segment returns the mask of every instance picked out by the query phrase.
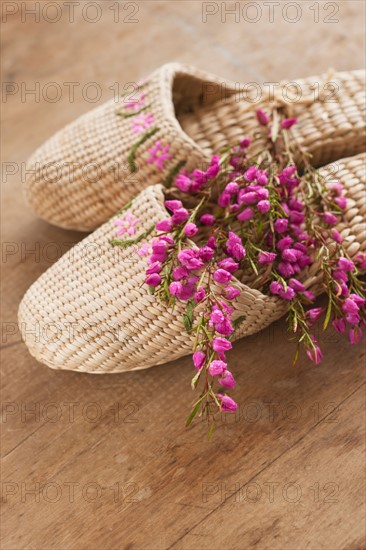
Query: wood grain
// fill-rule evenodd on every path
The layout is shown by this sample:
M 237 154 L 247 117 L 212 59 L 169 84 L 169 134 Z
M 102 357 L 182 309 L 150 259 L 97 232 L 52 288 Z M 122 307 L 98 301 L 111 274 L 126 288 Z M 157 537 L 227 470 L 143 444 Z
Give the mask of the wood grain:
M 340 70 L 364 67 L 364 1 L 332 2 L 339 7 L 338 23 L 325 23 L 325 3 L 319 2 L 319 24 L 314 22 L 313 2 L 301 2 L 302 14 L 296 23 L 286 22 L 281 14 L 286 2 L 281 2 L 275 23 L 271 23 L 262 4 L 262 18 L 255 24 L 220 13 L 221 3 L 210 3 L 220 11 L 202 23 L 203 2 L 138 1 L 137 23 L 122 22 L 132 9 L 120 9 L 120 22 L 114 22 L 113 1 L 98 2 L 103 13 L 98 23 L 87 22 L 80 11 L 88 2 L 75 5 L 75 23 L 69 23 L 66 11 L 57 24 L 27 16 L 23 23 L 20 11 L 3 22 L 2 44 L 3 80 L 31 90 L 39 82 L 40 92 L 55 81 L 64 93 L 56 103 L 15 92 L 3 101 L 2 169 L 18 171 L 2 181 L 2 444 L 1 546 L 4 550 L 37 549 L 235 549 L 360 549 L 365 547 L 364 458 L 364 407 L 365 347 L 349 347 L 346 341 L 330 331 L 320 336 L 325 355 L 324 364 L 314 368 L 302 357 L 296 370 L 290 367 L 294 349 L 287 340 L 283 320 L 259 334 L 237 343 L 229 358 L 238 381 L 236 395 L 240 405 L 238 415 L 225 416 L 211 443 L 206 440 L 206 425 L 198 423 L 186 430 L 183 424 L 193 397 L 190 388 L 191 362 L 189 357 L 148 371 L 103 377 L 50 370 L 31 359 L 15 325 L 18 304 L 28 286 L 83 235 L 54 228 L 37 219 L 25 205 L 21 193 L 22 166 L 28 155 L 58 128 L 94 106 L 78 90 L 94 81 L 102 92 L 99 103 L 112 97 L 112 85 L 134 81 L 171 59 L 186 62 L 241 82 L 267 82 L 316 74 L 332 66 Z M 74 102 L 67 94 L 66 82 L 77 82 Z M 239 2 L 241 11 L 248 7 L 248 2 Z

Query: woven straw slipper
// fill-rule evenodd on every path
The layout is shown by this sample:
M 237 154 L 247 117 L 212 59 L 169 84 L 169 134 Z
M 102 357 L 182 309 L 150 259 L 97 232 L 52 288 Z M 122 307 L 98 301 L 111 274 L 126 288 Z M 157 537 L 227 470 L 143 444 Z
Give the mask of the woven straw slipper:
M 72 249 L 36 281 L 23 298 L 19 310 L 20 329 L 31 354 L 40 361 L 53 368 L 98 373 L 119 372 L 147 368 L 190 353 L 192 349 L 192 340 L 183 327 L 182 317 L 185 306 L 178 302 L 173 312 L 151 295 L 144 284 L 146 259 L 137 255 L 137 249 L 154 238 L 153 232 L 138 244 L 125 248 L 111 246 L 110 242 L 116 231 L 114 220 L 110 220 Z M 334 165 L 323 167 L 322 174 L 342 180 L 348 204 L 344 222 L 337 227 L 345 239 L 344 244 L 351 257 L 366 249 L 365 229 L 366 217 L 365 190 L 365 153 L 337 161 L 337 174 L 334 173 Z M 276 297 L 265 295 L 235 279 L 234 284 L 241 289 L 241 295 L 234 304 L 236 317 L 245 316 L 236 333 L 237 338 L 257 332 L 285 313 L 286 305 Z M 137 234 L 141 234 L 158 221 L 168 216 L 164 206 L 165 188 L 159 183 L 142 191 L 123 214 L 139 221 L 136 225 Z M 319 278 L 309 271 L 303 273 L 302 279 L 307 288 L 320 293 Z
M 106 221 L 114 212 L 148 185 L 159 183 L 169 185 L 175 172 L 185 163 L 188 170 L 208 161 L 210 155 L 229 143 L 233 143 L 253 129 L 253 104 L 253 95 L 262 94 L 255 86 L 242 87 L 189 67 L 174 63 L 165 65 L 143 83 L 116 102 L 114 99 L 86 114 L 56 134 L 34 153 L 28 163 L 25 190 L 27 200 L 40 217 L 60 227 L 89 231 L 94 229 Z M 301 144 L 312 152 L 314 164 L 318 166 L 363 151 L 364 120 L 360 113 L 365 109 L 364 86 L 365 71 L 353 71 L 313 77 L 276 88 L 275 100 L 282 102 L 287 98 L 294 114 L 300 120 L 293 132 Z M 263 92 L 262 100 L 269 96 Z

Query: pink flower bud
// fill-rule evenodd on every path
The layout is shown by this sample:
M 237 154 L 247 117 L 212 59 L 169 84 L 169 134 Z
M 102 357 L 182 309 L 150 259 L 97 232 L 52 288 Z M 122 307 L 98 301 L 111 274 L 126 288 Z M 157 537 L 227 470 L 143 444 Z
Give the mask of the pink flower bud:
M 288 226 L 288 220 L 285 218 L 280 218 L 275 221 L 274 226 L 275 230 L 279 233 L 283 233 L 287 230 Z
M 169 286 L 169 291 L 172 296 L 175 296 L 180 294 L 182 290 L 183 285 L 179 282 L 172 282 Z
M 345 322 L 343 318 L 338 318 L 340 319 L 334 319 L 332 323 L 333 326 L 335 330 L 339 333 L 344 333 L 346 328 L 346 326 Z
M 223 269 L 219 268 L 214 272 L 213 277 L 214 281 L 218 283 L 222 283 L 225 284 L 229 282 L 232 278 L 232 274 L 227 271 Z
M 337 216 L 329 212 L 325 212 L 323 215 L 324 222 L 329 225 L 331 225 L 331 226 L 336 224 L 338 220 Z
M 155 273 L 150 275 L 146 278 L 145 283 L 150 286 L 155 287 L 160 285 L 162 279 L 161 278 L 159 274 Z
M 360 343 L 362 338 L 362 332 L 360 328 L 358 327 L 356 328 L 351 328 L 349 331 L 349 340 L 351 344 L 352 345 L 356 345 Z
M 204 288 L 202 287 L 201 287 L 195 292 L 194 297 L 194 298 L 196 302 L 199 302 L 203 301 L 206 297 L 206 292 Z
M 294 124 L 296 124 L 298 119 L 294 117 L 290 118 L 282 119 L 281 126 L 283 129 L 287 129 L 291 128 Z
M 146 273 L 147 275 L 156 273 L 160 273 L 162 269 L 162 265 L 160 262 L 156 261 L 152 263 L 151 263 L 147 269 L 146 268 Z
M 354 269 L 354 263 L 350 260 L 344 257 L 340 257 L 338 260 L 338 268 L 343 271 L 353 271 Z
M 164 204 L 166 208 L 173 212 L 174 212 L 179 209 L 183 206 L 181 201 L 179 200 L 166 200 Z
M 203 352 L 199 351 L 196 351 L 193 355 L 193 362 L 196 369 L 199 370 L 201 369 L 205 361 L 206 357 L 206 356 Z
M 236 383 L 234 378 L 232 374 L 229 370 L 226 370 L 223 375 L 223 376 L 219 378 L 219 382 L 221 386 L 227 387 L 230 388 L 234 388 L 234 387 Z
M 208 368 L 208 371 L 211 376 L 219 376 L 226 370 L 227 366 L 227 365 L 224 361 L 220 360 L 213 360 L 210 364 Z
M 272 264 L 275 260 L 277 256 L 277 254 L 265 251 L 261 251 L 258 255 L 258 262 L 263 265 L 264 264 Z
M 233 300 L 238 297 L 241 293 L 240 290 L 232 286 L 229 286 L 224 289 L 225 291 L 226 296 L 228 299 L 229 300 Z
M 203 214 L 200 219 L 200 221 L 203 225 L 207 226 L 211 226 L 214 224 L 215 220 L 215 216 L 214 216 L 210 214 Z
M 171 219 L 174 225 L 179 225 L 187 220 L 189 216 L 189 212 L 184 208 L 180 208 L 176 210 L 175 211 Z
M 263 214 L 267 213 L 270 209 L 270 202 L 267 200 L 262 200 L 258 202 L 257 207 L 260 213 L 261 212 Z
M 266 126 L 269 123 L 270 119 L 266 112 L 261 109 L 258 109 L 256 112 L 256 116 L 258 121 L 260 125 Z
M 188 222 L 184 228 L 184 232 L 188 237 L 192 237 L 193 236 L 197 233 L 198 229 L 196 225 L 194 223 Z
M 216 394 L 216 396 L 221 403 L 221 407 L 222 411 L 233 411 L 237 410 L 238 406 L 236 402 L 231 398 L 229 396 L 220 394 Z
M 212 343 L 212 347 L 215 351 L 219 353 L 227 351 L 231 349 L 232 347 L 232 343 L 228 340 L 225 338 L 219 337 L 215 337 Z
M 173 225 L 172 222 L 171 218 L 170 218 L 158 222 L 156 225 L 156 229 L 160 231 L 169 231 L 171 230 Z

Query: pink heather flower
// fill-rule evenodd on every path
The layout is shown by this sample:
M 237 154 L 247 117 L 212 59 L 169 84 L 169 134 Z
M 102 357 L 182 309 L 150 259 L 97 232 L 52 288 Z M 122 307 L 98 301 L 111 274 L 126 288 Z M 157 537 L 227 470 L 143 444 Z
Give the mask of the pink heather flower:
M 182 191 L 185 192 L 193 192 L 198 189 L 194 186 L 193 182 L 186 174 L 182 173 L 176 178 L 175 183 L 178 188 Z
M 349 298 L 353 300 L 359 307 L 361 307 L 365 304 L 366 300 L 361 296 L 357 295 L 359 294 L 351 293 L 349 296 Z
M 338 268 L 343 271 L 353 271 L 355 266 L 354 267 L 354 263 L 350 260 L 344 257 L 340 257 L 338 260 Z
M 148 113 L 142 113 L 135 118 L 134 119 L 132 123 L 132 130 L 136 133 L 141 133 L 152 125 L 154 121 L 154 115 L 150 112 Z
M 211 376 L 220 376 L 226 370 L 227 366 L 227 365 L 224 361 L 220 360 L 213 360 L 210 364 L 208 368 L 208 371 Z
M 168 232 L 171 231 L 173 225 L 172 222 L 171 218 L 167 219 L 157 222 L 156 227 L 156 229 L 160 231 L 164 231 Z
M 214 179 L 218 174 L 220 170 L 220 157 L 217 155 L 213 155 L 211 159 L 210 165 L 206 172 L 206 177 L 209 179 Z
M 150 275 L 146 278 L 145 283 L 149 285 L 150 286 L 155 287 L 160 285 L 162 279 L 161 278 L 159 274 L 155 273 Z
M 286 278 L 288 278 L 292 276 L 295 272 L 293 267 L 290 263 L 281 261 L 278 265 L 277 269 L 280 274 L 281 275 Z
M 165 207 L 169 210 L 173 212 L 183 207 L 183 205 L 181 201 L 179 200 L 166 200 L 164 203 Z
M 233 232 L 229 232 L 229 237 L 226 244 L 226 249 L 228 254 L 232 257 L 237 260 L 240 260 L 245 257 L 246 253 L 245 248 L 243 247 L 241 238 Z
M 195 285 L 193 284 L 188 283 L 183 285 L 181 290 L 179 294 L 177 296 L 179 299 L 183 301 L 191 299 L 193 297 L 195 290 Z
M 250 138 L 244 138 L 239 141 L 240 147 L 242 149 L 247 149 L 249 147 L 253 140 Z
M 287 118 L 281 121 L 281 127 L 284 129 L 288 129 L 292 127 L 293 125 L 297 123 L 298 119 L 294 117 L 290 118 Z
M 144 93 L 141 93 L 136 99 L 125 103 L 125 108 L 129 109 L 138 110 L 145 104 L 145 97 L 146 97 Z
M 156 261 L 152 263 L 151 263 L 147 269 L 146 268 L 146 273 L 147 275 L 155 273 L 160 273 L 162 269 L 162 265 L 160 262 Z
M 259 110 L 256 110 L 256 116 L 259 123 L 260 124 L 264 126 L 265 126 L 269 123 L 270 119 L 266 112 L 261 109 L 257 109 Z
M 268 177 L 265 171 L 261 170 L 258 170 L 257 173 L 257 181 L 259 185 L 267 185 L 268 181 Z
M 288 249 L 283 250 L 282 255 L 283 260 L 287 261 L 288 262 L 293 263 L 297 261 L 298 257 L 302 255 L 301 253 L 295 249 L 291 248 L 286 248 Z
M 339 270 L 336 270 L 333 272 L 333 276 L 334 280 L 341 282 L 347 282 L 348 280 L 348 276 L 346 272 L 344 271 Z
M 258 202 L 257 207 L 259 211 L 263 214 L 268 212 L 270 209 L 270 202 L 267 200 L 262 200 Z
M 198 254 L 200 259 L 201 259 L 205 262 L 207 262 L 211 260 L 214 254 L 214 250 L 210 247 L 208 246 L 204 246 L 198 250 Z
M 179 280 L 183 279 L 187 277 L 189 273 L 187 269 L 181 266 L 179 266 L 173 269 L 173 279 L 175 280 Z
M 224 191 L 220 196 L 218 200 L 218 205 L 222 208 L 226 208 L 229 204 L 231 199 L 231 195 L 228 193 Z
M 212 347 L 215 351 L 219 353 L 227 351 L 231 349 L 232 347 L 232 343 L 228 340 L 225 338 L 219 337 L 215 337 L 212 343 Z
M 231 195 L 236 195 L 239 189 L 239 185 L 235 182 L 230 182 L 226 185 L 225 189 L 225 192 Z
M 360 253 L 356 256 L 355 260 L 359 268 L 359 269 L 364 270 L 366 269 L 366 254 L 364 253 Z
M 228 336 L 233 333 L 234 329 L 229 319 L 225 318 L 224 319 L 224 320 L 215 324 L 215 328 L 218 333 L 224 336 Z
M 127 213 L 125 217 L 114 221 L 115 225 L 119 227 L 116 233 L 116 236 L 119 236 L 125 233 L 132 235 L 136 234 L 136 231 L 135 226 L 140 222 L 140 218 L 133 218 L 133 217 L 131 213 Z
M 250 205 L 257 203 L 258 201 L 257 193 L 254 191 L 249 191 L 249 193 L 246 189 L 242 189 L 239 193 L 238 200 L 239 204 Z
M 199 302 L 203 301 L 206 297 L 206 292 L 204 288 L 202 287 L 201 287 L 195 292 L 194 297 L 194 298 L 196 302 Z
M 346 312 L 347 313 L 358 313 L 359 309 L 358 305 L 357 304 L 354 300 L 350 298 L 346 298 L 343 304 L 342 305 L 342 310 Z
M 239 296 L 240 294 L 240 290 L 232 286 L 229 286 L 224 289 L 225 290 L 225 294 L 228 299 L 229 300 L 233 300 Z
M 329 186 L 330 189 L 334 191 L 339 195 L 341 195 L 343 191 L 343 185 L 339 182 L 331 182 L 331 183 Z
M 349 340 L 351 344 L 352 345 L 356 345 L 360 343 L 362 338 L 362 330 L 358 327 L 356 328 L 351 328 L 349 331 Z
M 334 201 L 340 209 L 344 210 L 345 209 L 347 205 L 347 201 L 346 197 L 342 196 L 334 198 Z
M 197 251 L 192 249 L 186 249 L 178 253 L 178 259 L 181 264 L 189 270 L 196 270 L 202 268 L 204 264 L 202 260 L 197 257 Z
M 254 186 L 256 187 L 255 191 L 257 195 L 258 199 L 262 200 L 267 199 L 268 199 L 269 195 L 268 189 L 264 187 Z
M 306 316 L 311 324 L 315 323 L 319 318 L 321 315 L 323 311 L 323 308 L 319 307 L 317 308 L 313 308 L 309 310 L 306 312 Z
M 229 282 L 232 278 L 232 274 L 227 271 L 223 269 L 219 268 L 214 272 L 213 277 L 213 278 L 215 282 L 225 284 Z
M 184 208 L 180 208 L 176 210 L 175 210 L 171 219 L 173 224 L 175 225 L 179 225 L 186 221 L 189 217 L 189 212 Z
M 275 221 L 274 226 L 275 230 L 279 233 L 283 233 L 287 230 L 288 226 L 288 220 L 285 218 L 280 218 Z
M 258 255 L 258 262 L 261 264 L 272 264 L 275 260 L 278 254 L 265 251 L 261 251 Z
M 276 281 L 273 281 L 270 285 L 270 292 L 273 294 L 278 295 L 282 290 L 283 292 L 283 288 L 282 284 Z
M 196 369 L 199 370 L 201 369 L 205 361 L 206 357 L 205 353 L 204 353 L 200 351 L 196 351 L 193 355 L 193 362 Z
M 162 142 L 160 140 L 156 142 L 155 146 L 149 149 L 150 156 L 147 160 L 147 164 L 155 164 L 159 170 L 163 170 L 164 162 L 172 158 L 168 153 L 170 149 L 170 145 L 163 146 Z
M 193 236 L 197 233 L 198 229 L 198 228 L 194 223 L 188 222 L 184 228 L 184 232 L 188 237 L 192 237 Z
M 306 353 L 310 360 L 314 362 L 316 365 L 320 364 L 323 358 L 323 354 L 320 348 L 315 342 L 315 339 L 314 342 L 314 348 L 308 349 Z
M 323 215 L 324 222 L 329 225 L 331 225 L 331 226 L 336 224 L 338 220 L 337 216 L 329 212 L 325 212 Z
M 221 268 L 225 270 L 230 273 L 234 273 L 238 268 L 239 266 L 240 265 L 231 258 L 226 258 L 220 261 L 219 261 L 217 265 Z
M 291 288 L 296 292 L 303 292 L 305 289 L 304 285 L 301 282 L 294 278 L 291 278 L 288 283 Z
M 281 299 L 288 300 L 290 301 L 291 300 L 295 297 L 295 292 L 292 288 L 288 286 L 286 290 L 283 289 L 279 291 L 279 295 Z
M 210 214 L 203 214 L 200 219 L 200 221 L 203 225 L 207 226 L 211 226 L 214 224 L 215 220 L 215 216 L 214 216 Z
M 237 410 L 238 406 L 236 402 L 231 398 L 229 396 L 220 394 L 216 394 L 216 396 L 221 403 L 221 410 L 224 411 L 229 411 L 233 412 L 233 411 Z
M 254 181 L 256 179 L 257 175 L 258 168 L 255 166 L 250 166 L 252 167 L 248 168 L 244 174 L 244 178 L 250 183 Z
M 315 299 L 315 295 L 310 291 L 307 290 L 303 292 L 303 296 L 308 300 L 311 302 L 313 302 Z
M 331 231 L 331 237 L 339 244 L 343 242 L 343 238 L 339 232 L 334 227 Z
M 253 218 L 254 214 L 254 212 L 252 208 L 248 207 L 241 212 L 237 215 L 237 219 L 243 222 L 247 221 L 252 218 Z
M 293 239 L 290 237 L 288 236 L 283 238 L 278 241 L 277 246 L 278 250 L 282 251 L 286 248 L 287 248 L 293 243 Z
M 164 254 L 166 251 L 168 247 L 168 243 L 165 242 L 167 241 L 162 240 L 158 239 L 160 240 L 154 240 L 152 243 L 152 249 L 155 254 Z
M 219 384 L 222 386 L 230 388 L 234 388 L 236 382 L 232 374 L 229 370 L 225 370 L 225 371 L 222 377 L 219 378 Z
M 346 324 L 343 318 L 339 318 L 333 320 L 332 324 L 335 330 L 339 333 L 344 333 L 346 328 Z
M 357 313 L 348 313 L 346 316 L 346 320 L 349 324 L 357 326 L 360 323 L 361 319 L 359 314 Z
M 180 294 L 182 291 L 182 287 L 183 287 L 182 283 L 175 281 L 177 282 L 172 282 L 169 286 L 169 291 L 172 296 L 176 296 Z
M 216 241 L 214 236 L 211 236 L 208 240 L 206 244 L 206 246 L 215 250 L 217 247 Z

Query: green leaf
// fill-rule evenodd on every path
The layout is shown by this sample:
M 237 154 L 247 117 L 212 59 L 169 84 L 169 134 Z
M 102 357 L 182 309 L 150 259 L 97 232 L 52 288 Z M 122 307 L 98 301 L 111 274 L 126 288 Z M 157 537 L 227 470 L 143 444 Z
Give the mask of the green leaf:
M 187 332 L 190 332 L 192 329 L 192 322 L 189 318 L 187 314 L 184 314 L 183 317 L 183 323 L 185 328 Z
M 241 315 L 243 316 L 239 316 L 236 320 L 235 319 L 232 323 L 235 329 L 236 328 L 246 319 L 246 317 L 245 315 Z
M 131 112 L 133 113 L 126 113 L 122 111 L 119 111 L 115 114 L 118 116 L 124 118 L 130 118 L 138 115 L 150 107 L 150 105 L 148 105 L 144 107 L 137 111 Z
M 330 295 L 328 298 L 328 305 L 326 315 L 323 326 L 323 330 L 327 330 L 326 329 L 329 323 L 332 311 L 332 300 Z
M 200 407 L 202 401 L 204 397 L 202 397 L 195 405 L 192 410 L 186 422 L 186 427 L 189 426 L 197 413 Z
M 195 375 L 192 379 L 191 382 L 191 386 L 192 390 L 196 390 L 195 389 L 197 385 L 198 380 L 202 372 L 202 369 L 200 369 Z
M 215 426 L 215 420 L 213 420 L 209 429 L 208 434 L 208 440 L 210 440 L 213 434 L 213 433 Z

